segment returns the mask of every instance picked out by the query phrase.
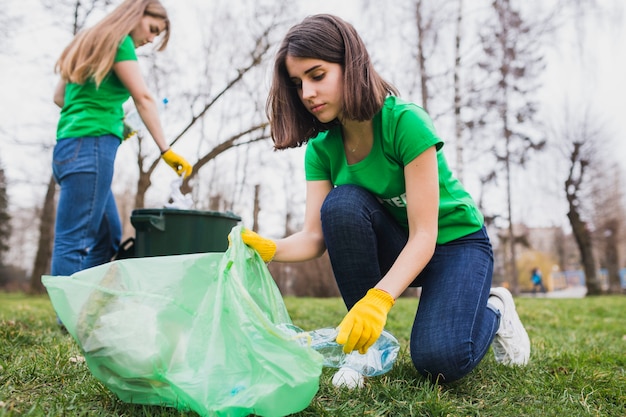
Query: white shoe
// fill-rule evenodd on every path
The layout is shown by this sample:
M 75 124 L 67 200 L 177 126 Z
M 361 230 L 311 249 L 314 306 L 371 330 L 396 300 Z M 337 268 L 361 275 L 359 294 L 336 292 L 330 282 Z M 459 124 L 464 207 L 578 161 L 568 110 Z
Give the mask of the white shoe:
M 512 295 L 505 287 L 498 287 L 490 289 L 490 296 L 494 296 L 500 299 L 504 305 L 504 309 L 501 313 L 500 325 L 492 344 L 496 361 L 506 365 L 524 365 L 528 363 L 530 352 L 530 341 L 527 333 L 517 313 Z
M 339 388 L 344 387 L 351 389 L 356 388 L 362 388 L 364 384 L 364 376 L 357 371 L 347 367 L 341 367 L 335 374 L 332 379 L 332 385 Z

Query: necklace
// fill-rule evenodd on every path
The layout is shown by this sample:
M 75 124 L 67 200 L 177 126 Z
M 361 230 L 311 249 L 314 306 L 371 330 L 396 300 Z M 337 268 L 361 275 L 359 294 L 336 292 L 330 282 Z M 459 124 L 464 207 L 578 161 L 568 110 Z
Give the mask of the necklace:
M 348 147 L 348 150 L 352 153 L 354 153 L 356 151 L 360 144 L 362 140 L 362 136 L 360 136 L 358 141 L 356 145 L 352 148 Z

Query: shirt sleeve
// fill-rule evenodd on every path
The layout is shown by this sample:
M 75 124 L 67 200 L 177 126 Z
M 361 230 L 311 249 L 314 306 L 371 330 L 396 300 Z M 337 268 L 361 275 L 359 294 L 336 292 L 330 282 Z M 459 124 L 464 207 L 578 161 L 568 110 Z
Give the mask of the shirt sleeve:
M 305 151 L 305 172 L 306 180 L 310 181 L 323 180 L 330 180 L 329 170 L 327 166 L 321 161 L 320 156 L 316 145 L 318 144 L 311 140 L 307 143 L 307 147 Z
M 405 166 L 427 149 L 433 146 L 438 150 L 442 149 L 443 143 L 437 134 L 430 118 L 424 110 L 417 106 L 408 106 L 398 115 L 395 133 L 395 152 Z
M 118 49 L 114 62 L 126 61 L 130 60 L 137 61 L 137 57 L 134 44 L 130 35 L 127 35 L 122 41 Z

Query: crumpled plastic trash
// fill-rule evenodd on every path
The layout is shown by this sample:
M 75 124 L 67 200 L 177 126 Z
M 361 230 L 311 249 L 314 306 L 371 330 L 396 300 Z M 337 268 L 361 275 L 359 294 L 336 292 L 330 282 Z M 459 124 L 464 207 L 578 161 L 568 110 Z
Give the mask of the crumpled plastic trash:
M 384 329 L 378 340 L 368 350 L 365 354 L 360 354 L 357 350 L 345 355 L 343 347 L 336 342 L 338 332 L 337 328 L 322 328 L 307 332 L 291 323 L 284 323 L 276 326 L 303 346 L 311 347 L 324 357 L 324 367 L 341 368 L 349 368 L 368 378 L 384 374 L 391 370 L 397 358 L 400 347 L 398 340 L 390 333 Z
M 181 189 L 184 177 L 183 178 L 184 174 L 171 181 L 173 182 L 170 185 L 170 195 L 167 201 L 164 206 L 166 208 L 186 210 L 191 209 L 193 205 L 193 200 L 191 194 L 182 194 Z

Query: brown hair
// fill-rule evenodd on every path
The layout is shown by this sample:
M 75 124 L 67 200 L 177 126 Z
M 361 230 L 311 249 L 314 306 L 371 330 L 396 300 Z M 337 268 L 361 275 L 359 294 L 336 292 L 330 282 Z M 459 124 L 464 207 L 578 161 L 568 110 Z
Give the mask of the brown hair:
M 343 114 L 348 119 L 363 121 L 372 119 L 381 108 L 387 95 L 392 94 L 398 95 L 396 88 L 381 77 L 374 69 L 365 45 L 353 26 L 340 18 L 329 14 L 321 14 L 308 17 L 290 29 L 282 42 L 276 55 L 272 83 L 266 105 L 266 113 L 269 119 L 275 150 L 300 146 L 321 132 L 327 130 L 339 122 L 322 123 L 307 110 L 299 97 L 298 90 L 290 79 L 285 62 L 288 55 L 292 57 L 320 59 L 327 62 L 340 64 L 343 69 L 344 84 L 343 99 Z
M 144 16 L 148 15 L 165 20 L 165 29 L 157 49 L 161 51 L 166 47 L 169 40 L 170 30 L 170 22 L 166 10 L 158 0 L 126 0 L 94 26 L 78 33 L 62 53 L 55 66 L 55 71 L 59 72 L 62 79 L 68 82 L 83 84 L 92 77 L 98 87 L 102 81 L 112 68 L 118 48 L 124 37 L 128 35 Z

